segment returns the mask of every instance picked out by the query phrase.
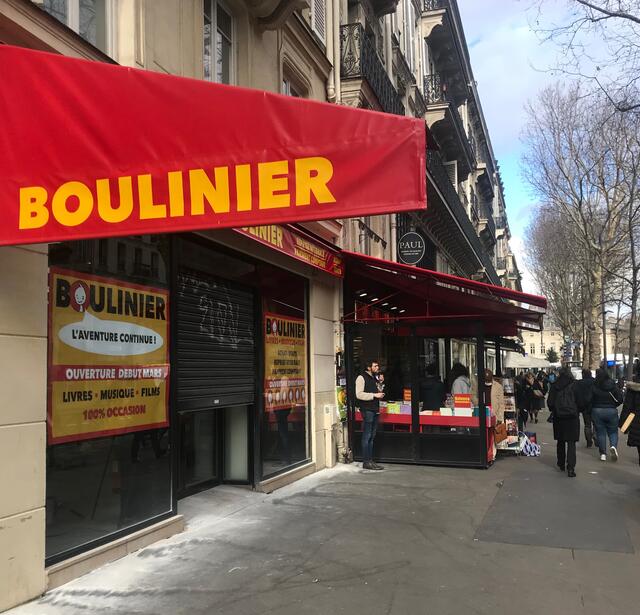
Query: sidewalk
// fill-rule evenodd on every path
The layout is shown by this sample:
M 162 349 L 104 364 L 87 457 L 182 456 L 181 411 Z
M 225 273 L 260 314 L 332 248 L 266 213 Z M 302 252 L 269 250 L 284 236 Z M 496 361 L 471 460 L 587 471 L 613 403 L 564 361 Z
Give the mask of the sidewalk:
M 383 472 L 363 472 L 357 463 L 324 471 L 268 496 L 225 486 L 182 501 L 180 510 L 190 520 L 187 531 L 97 570 L 31 603 L 8 612 L 12 615 L 137 614 L 170 613 L 244 615 L 299 615 L 304 614 L 397 615 L 432 613 L 437 615 L 561 613 L 565 615 L 638 612 L 637 586 L 640 575 L 640 470 L 636 451 L 620 441 L 621 460 L 616 464 L 599 462 L 595 449 L 578 448 L 577 478 L 571 480 L 555 468 L 555 447 L 544 411 L 540 424 L 531 425 L 544 449 L 542 458 L 500 458 L 489 471 L 391 465 Z

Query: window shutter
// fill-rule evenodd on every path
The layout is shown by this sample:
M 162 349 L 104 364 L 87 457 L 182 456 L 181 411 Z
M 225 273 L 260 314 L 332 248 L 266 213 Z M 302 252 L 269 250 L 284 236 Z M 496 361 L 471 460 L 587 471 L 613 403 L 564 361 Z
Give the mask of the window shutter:
M 324 42 L 326 41 L 326 0 L 312 0 L 311 15 L 311 28 L 320 39 Z
M 443 163 L 447 172 L 447 174 L 454 188 L 457 190 L 458 183 L 457 178 L 457 161 L 452 161 L 448 162 Z

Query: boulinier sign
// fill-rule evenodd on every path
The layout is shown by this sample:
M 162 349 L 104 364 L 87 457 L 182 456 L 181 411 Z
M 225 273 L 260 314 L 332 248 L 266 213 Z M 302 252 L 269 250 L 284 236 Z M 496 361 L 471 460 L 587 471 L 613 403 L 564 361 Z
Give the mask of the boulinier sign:
M 425 159 L 425 124 L 419 120 L 162 74 L 0 45 L 0 214 L 0 245 L 230 227 L 236 228 L 407 211 L 426 208 Z
M 419 234 L 415 232 L 407 232 L 398 240 L 398 257 L 402 263 L 410 265 L 415 265 L 421 261 L 425 254 L 426 247 L 424 238 Z

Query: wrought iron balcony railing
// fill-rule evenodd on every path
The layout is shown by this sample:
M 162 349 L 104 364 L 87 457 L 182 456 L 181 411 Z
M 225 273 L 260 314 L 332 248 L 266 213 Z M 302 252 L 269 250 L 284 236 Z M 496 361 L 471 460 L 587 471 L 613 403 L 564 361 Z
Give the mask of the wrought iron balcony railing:
M 505 270 L 505 272 L 508 268 L 508 260 L 510 260 L 506 257 L 498 257 L 496 260 L 496 269 L 499 270 Z
M 507 217 L 505 216 L 497 216 L 493 219 L 495 220 L 495 225 L 497 229 L 503 229 L 507 228 Z
M 424 81 L 424 94 L 427 104 L 447 103 L 447 85 L 441 74 L 442 73 L 434 73 L 425 76 Z
M 448 7 L 448 0 L 423 0 L 423 11 L 426 12 L 436 10 L 443 9 Z
M 405 111 L 404 106 L 377 53 L 374 45 L 365 34 L 363 26 L 359 23 L 343 24 L 340 29 L 341 49 L 341 79 L 365 79 L 375 94 L 382 108 L 386 112 L 404 116 Z
M 500 285 L 500 281 L 492 262 L 482 244 L 460 199 L 456 190 L 452 184 L 438 152 L 427 149 L 427 170 L 446 201 L 449 209 L 484 268 L 488 277 L 493 284 Z

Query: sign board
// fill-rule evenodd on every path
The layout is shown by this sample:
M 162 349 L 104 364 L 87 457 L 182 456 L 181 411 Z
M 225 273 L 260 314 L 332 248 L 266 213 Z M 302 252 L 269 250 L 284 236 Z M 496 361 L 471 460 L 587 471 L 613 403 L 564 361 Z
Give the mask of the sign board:
M 419 263 L 425 255 L 426 249 L 426 244 L 424 238 L 419 233 L 413 232 L 406 232 L 398 241 L 398 258 L 402 263 L 410 265 L 415 265 Z
M 344 263 L 339 253 L 301 234 L 280 225 L 266 225 L 268 226 L 250 227 L 235 230 L 285 254 L 337 277 L 344 277 Z
M 296 406 L 305 406 L 307 398 L 307 366 L 306 362 L 307 344 L 306 322 L 302 319 L 265 312 L 264 317 L 265 355 L 265 380 L 264 385 L 265 411 L 269 412 L 275 410 L 291 409 Z
M 168 291 L 107 278 L 51 267 L 49 288 L 48 417 L 49 444 L 75 441 L 168 426 L 168 392 L 169 304 Z
M 401 212 L 426 208 L 426 134 L 424 120 L 364 110 L 114 65 L 0 45 L 0 116 L 0 213 L 0 245 L 223 228 L 235 228 Z

